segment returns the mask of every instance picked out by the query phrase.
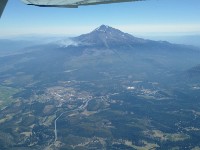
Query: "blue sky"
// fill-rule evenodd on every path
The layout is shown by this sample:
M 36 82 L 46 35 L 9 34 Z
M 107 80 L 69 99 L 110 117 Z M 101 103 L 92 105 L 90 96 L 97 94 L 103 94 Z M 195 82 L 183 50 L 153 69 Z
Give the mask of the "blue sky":
M 192 35 L 196 34 L 200 35 L 200 0 L 148 0 L 144 1 L 123 3 L 104 5 L 86 6 L 82 6 L 77 9 L 71 8 L 43 8 L 32 6 L 28 6 L 24 4 L 19 0 L 10 0 L 8 3 L 3 15 L 0 21 L 0 36 L 9 36 L 33 34 L 48 35 L 76 35 L 89 32 L 90 31 L 102 24 L 105 24 L 122 30 L 129 33 L 137 35 Z

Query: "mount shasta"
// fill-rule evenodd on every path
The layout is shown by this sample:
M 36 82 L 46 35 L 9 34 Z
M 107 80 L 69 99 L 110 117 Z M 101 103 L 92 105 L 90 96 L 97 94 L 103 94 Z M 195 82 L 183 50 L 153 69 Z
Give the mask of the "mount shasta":
M 198 48 L 191 46 L 174 44 L 163 41 L 154 41 L 135 37 L 119 30 L 108 26 L 103 25 L 90 32 L 90 33 L 71 38 L 66 38 L 52 42 L 44 43 L 40 41 L 12 40 L 0 40 L 0 149 L 25 150 L 43 150 L 98 149 L 155 149 L 159 150 L 166 149 L 200 149 L 200 108 L 200 80 L 199 76 L 200 52 Z

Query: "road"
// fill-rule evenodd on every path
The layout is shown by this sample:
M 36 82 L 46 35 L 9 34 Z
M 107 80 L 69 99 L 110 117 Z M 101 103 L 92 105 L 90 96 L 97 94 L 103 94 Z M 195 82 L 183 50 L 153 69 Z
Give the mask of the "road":
M 62 113 L 55 119 L 54 124 L 54 128 L 55 140 L 53 141 L 57 141 L 58 136 L 57 131 L 57 121 L 63 114 L 73 112 L 73 111 L 84 110 L 87 106 L 90 100 L 91 99 L 88 100 L 83 104 L 76 109 L 72 110 L 66 111 Z

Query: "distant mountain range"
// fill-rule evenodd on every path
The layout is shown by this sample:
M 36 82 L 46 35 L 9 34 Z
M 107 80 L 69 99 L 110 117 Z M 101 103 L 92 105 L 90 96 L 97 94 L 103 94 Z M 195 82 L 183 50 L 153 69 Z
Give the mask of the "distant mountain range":
M 200 48 L 200 35 L 196 34 L 198 35 L 177 35 L 169 36 L 171 35 L 166 36 L 168 35 L 164 36 L 148 36 L 149 39 L 160 40 L 165 40 L 173 43 L 182 44 L 195 46 Z

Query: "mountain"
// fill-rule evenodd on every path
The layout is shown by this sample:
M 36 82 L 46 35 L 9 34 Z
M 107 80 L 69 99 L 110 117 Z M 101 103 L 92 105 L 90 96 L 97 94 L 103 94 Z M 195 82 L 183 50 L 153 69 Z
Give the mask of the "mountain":
M 139 38 L 137 38 L 127 33 L 125 33 L 119 30 L 105 25 L 101 25 L 101 26 L 97 28 L 91 32 L 87 34 L 84 34 L 74 38 L 75 40 L 79 42 L 83 45 L 99 46 L 103 46 L 107 48 L 111 48 L 120 46 L 125 45 L 132 46 L 135 44 L 141 44 L 145 43 L 150 42 L 150 40 L 146 40 Z
M 174 44 L 164 41 L 153 41 L 151 40 L 134 37 L 134 36 L 127 33 L 125 33 L 119 30 L 106 25 L 102 25 L 89 33 L 81 35 L 77 37 L 72 38 L 78 45 L 84 47 L 84 46 L 92 48 L 108 49 L 112 49 L 126 51 L 128 50 L 133 51 L 142 51 L 148 53 L 169 53 L 170 51 L 174 53 L 183 53 L 187 53 L 190 48 L 191 52 L 196 51 L 200 50 L 199 49 L 191 46 L 182 45 L 178 44 Z
M 166 81 L 162 79 L 166 77 L 166 73 L 171 78 L 178 72 L 185 71 L 199 63 L 200 53 L 198 49 L 190 46 L 179 45 L 161 41 L 154 41 L 138 38 L 108 26 L 102 25 L 89 33 L 78 36 L 70 39 L 67 46 L 61 46 L 55 42 L 43 45 L 32 46 L 24 48 L 22 53 L 0 58 L 0 71 L 1 69 L 0 81 L 3 82 L 7 79 L 12 80 L 12 85 L 25 85 L 33 80 L 28 80 L 30 77 L 41 81 L 37 84 L 44 87 L 48 81 L 55 82 L 59 79 L 70 79 L 66 74 L 65 70 L 72 70 L 76 69 L 79 74 L 76 73 L 73 78 L 76 79 L 89 79 L 87 78 L 99 79 L 103 76 L 98 72 L 106 72 L 110 70 L 114 71 L 117 75 L 121 71 L 127 74 L 133 74 L 140 79 L 148 78 L 149 79 L 158 79 Z M 26 75 L 28 75 L 27 80 L 21 80 L 17 77 L 22 77 L 21 72 Z M 92 74 L 96 75 L 91 76 Z
M 138 38 L 108 26 L 103 25 L 89 33 L 68 39 L 59 40 L 46 44 L 38 44 L 26 47 L 21 43 L 23 51 L 9 55 L 0 55 L 0 149 L 24 150 L 31 149 L 40 150 L 95 149 L 196 149 L 199 144 L 200 130 L 199 126 L 200 122 L 199 108 L 200 90 L 199 78 L 191 81 L 185 74 L 189 69 L 198 73 L 200 61 L 200 53 L 199 49 L 189 46 L 174 44 L 168 42 L 158 41 L 154 41 Z M 7 44 L 12 44 L 9 40 Z M 60 44 L 65 42 L 65 46 Z

